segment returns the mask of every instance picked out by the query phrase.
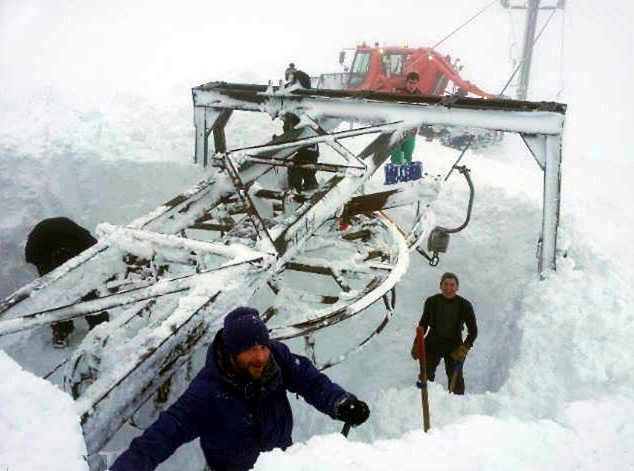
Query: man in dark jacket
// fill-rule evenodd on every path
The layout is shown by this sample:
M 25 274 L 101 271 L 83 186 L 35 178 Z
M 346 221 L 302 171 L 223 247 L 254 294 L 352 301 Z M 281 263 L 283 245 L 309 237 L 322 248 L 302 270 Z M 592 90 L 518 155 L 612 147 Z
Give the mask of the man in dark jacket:
M 82 252 L 98 242 L 86 229 L 64 216 L 41 220 L 29 233 L 25 249 L 25 258 L 27 262 L 35 265 L 40 277 L 46 274 Z M 52 324 L 53 336 L 53 346 L 60 348 L 66 347 L 68 338 L 74 329 L 73 320 L 66 320 Z M 91 329 L 100 323 L 109 319 L 108 312 L 105 312 L 85 317 Z M 82 299 L 87 300 L 95 296 L 92 292 Z
M 302 191 L 309 191 L 318 188 L 318 183 L 316 177 L 316 169 L 288 168 L 288 181 L 289 187 L 299 193 Z M 296 68 L 294 63 L 290 63 L 285 72 L 286 88 L 298 84 L 303 88 L 307 89 L 311 89 L 311 81 L 309 76 L 304 72 Z M 299 149 L 294 159 L 294 162 L 312 164 L 317 163 L 319 155 L 319 149 L 317 144 L 310 144 Z M 288 113 L 284 115 L 283 130 L 285 132 L 295 128 L 300 121 L 299 117 L 292 113 Z
M 239 306 L 224 318 L 224 327 L 217 334 L 208 351 L 206 363 L 187 389 L 141 436 L 134 439 L 129 448 L 113 464 L 110 471 L 152 471 L 181 445 L 198 437 L 209 468 L 214 471 L 238 471 L 250 469 L 256 461 L 260 452 L 280 448 L 284 449 L 292 444 L 292 414 L 286 391 L 301 395 L 307 402 L 322 412 L 352 425 L 359 425 L 367 420 L 369 413 L 367 405 L 320 373 L 307 358 L 291 353 L 284 344 L 269 339 L 268 331 L 257 310 Z
M 297 69 L 294 63 L 290 63 L 288 67 L 285 72 L 286 87 L 292 86 L 297 83 L 303 88 L 310 89 L 311 87 L 311 81 L 309 75 L 304 72 L 304 71 Z
M 477 336 L 477 327 L 475 315 L 471 303 L 457 294 L 459 283 L 458 277 L 454 274 L 449 272 L 442 275 L 440 283 L 441 293 L 427 298 L 425 302 L 422 316 L 418 324 L 426 330 L 429 326 L 429 332 L 425 338 L 426 368 L 429 381 L 433 381 L 435 377 L 435 372 L 440 360 L 444 359 L 445 369 L 450 385 L 454 371 L 457 372 L 457 379 L 454 390 L 454 394 L 464 394 L 465 386 L 461 367 Z M 463 341 L 462 334 L 463 326 L 467 325 L 467 336 Z M 418 358 L 415 344 L 411 352 L 414 359 Z

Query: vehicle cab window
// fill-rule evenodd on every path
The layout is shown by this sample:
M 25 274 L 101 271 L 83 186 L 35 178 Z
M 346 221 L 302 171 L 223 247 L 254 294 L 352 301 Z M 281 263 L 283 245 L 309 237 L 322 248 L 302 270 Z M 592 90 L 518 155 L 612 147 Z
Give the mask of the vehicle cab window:
M 349 85 L 359 85 L 363 83 L 367 74 L 369 68 L 370 60 L 370 52 L 357 52 L 353 61 L 350 73 L 349 81 Z
M 402 75 L 403 73 L 403 66 L 408 56 L 404 54 L 388 54 L 383 55 L 383 61 L 385 68 L 387 76 Z

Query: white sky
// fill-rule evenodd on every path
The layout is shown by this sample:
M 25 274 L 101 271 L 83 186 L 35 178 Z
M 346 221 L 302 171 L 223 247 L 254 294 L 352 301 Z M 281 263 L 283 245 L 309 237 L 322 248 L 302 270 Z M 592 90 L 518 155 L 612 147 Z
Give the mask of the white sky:
M 354 46 L 362 41 L 427 46 L 434 44 L 490 2 L 467 0 L 443 2 L 400 1 L 396 10 L 391 3 L 382 1 L 346 2 L 327 0 L 300 8 L 296 1 L 284 0 L 267 4 L 252 1 L 214 2 L 206 0 L 156 1 L 0 0 L 0 89 L 5 96 L 19 94 L 26 90 L 54 88 L 92 97 L 109 94 L 118 90 L 131 90 L 142 94 L 177 87 L 187 96 L 187 88 L 213 80 L 260 82 L 279 79 L 288 62 L 293 61 L 311 74 L 340 71 L 337 61 L 339 49 Z M 534 99 L 554 100 L 563 85 L 564 93 L 558 100 L 566 102 L 571 94 L 578 98 L 579 115 L 588 116 L 596 106 L 610 113 L 614 126 L 595 126 L 597 142 L 613 139 L 612 130 L 616 126 L 616 134 L 627 134 L 627 118 L 632 103 L 631 94 L 623 95 L 634 73 L 630 53 L 634 41 L 631 36 L 629 22 L 634 15 L 634 4 L 626 0 L 599 2 L 588 0 L 569 1 L 563 23 L 561 13 L 556 14 L 535 51 L 529 95 Z M 482 15 L 439 47 L 440 51 L 462 59 L 464 77 L 491 92 L 499 92 L 511 73 L 511 43 L 515 38 L 517 48 L 521 46 L 522 15 L 516 12 L 512 16 L 496 2 Z M 562 23 L 566 33 L 563 66 L 560 52 Z M 549 12 L 541 12 L 540 23 L 547 18 Z M 596 144 L 575 140 L 582 147 Z
M 353 47 L 362 41 L 427 46 L 435 43 L 488 3 L 459 0 L 449 5 L 439 2 L 401 1 L 397 12 L 389 2 L 369 1 L 359 3 L 326 1 L 300 7 L 296 1 L 283 0 L 268 4 L 253 1 L 221 2 L 186 0 L 178 3 L 162 1 L 64 1 L 2 0 L 0 14 L 1 67 L 12 82 L 43 84 L 49 82 L 61 87 L 126 86 L 136 88 L 175 79 L 193 82 L 222 78 L 237 71 L 251 71 L 256 77 L 273 78 L 283 70 L 287 62 L 294 61 L 312 73 L 337 70 L 337 53 L 343 47 Z M 506 67 L 508 37 L 503 29 L 493 33 L 492 25 L 508 24 L 507 13 L 496 5 L 439 49 L 461 56 L 467 70 L 477 62 L 484 68 L 483 56 Z M 479 37 L 480 50 L 469 50 L 468 37 Z

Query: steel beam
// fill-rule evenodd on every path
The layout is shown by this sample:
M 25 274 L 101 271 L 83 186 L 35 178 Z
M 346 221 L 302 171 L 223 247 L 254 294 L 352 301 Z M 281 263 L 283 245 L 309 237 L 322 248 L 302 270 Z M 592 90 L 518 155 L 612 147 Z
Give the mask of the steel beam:
M 557 232 L 559 220 L 561 187 L 561 136 L 546 136 L 546 153 L 544 175 L 542 231 L 538 266 L 539 276 L 543 276 L 545 270 L 556 270 L 556 264 Z
M 248 111 L 267 112 L 275 117 L 287 113 L 306 114 L 317 120 L 332 118 L 361 123 L 384 123 L 401 121 L 408 125 L 442 125 L 471 127 L 504 131 L 540 134 L 559 134 L 562 128 L 566 105 L 552 102 L 532 102 L 511 100 L 458 97 L 448 102 L 445 97 L 429 96 L 401 96 L 388 93 L 374 93 L 327 90 L 313 90 L 297 89 L 290 91 L 275 89 L 270 93 L 265 86 L 213 82 L 193 89 L 194 107 L 214 110 L 226 108 Z
M 211 82 L 192 89 L 195 113 L 201 116 L 229 109 L 234 110 L 268 112 L 273 118 L 289 113 L 307 116 L 317 122 L 331 120 L 378 124 L 385 126 L 389 123 L 401 128 L 414 128 L 425 125 L 460 126 L 520 133 L 544 174 L 543 213 L 538 266 L 540 274 L 546 269 L 555 269 L 556 243 L 559 214 L 561 167 L 561 143 L 566 105 L 553 102 L 533 102 L 517 100 L 435 96 L 403 96 L 387 93 L 334 90 L 292 89 L 250 84 L 234 84 L 223 82 Z M 533 7 L 539 6 L 539 0 L 530 0 Z M 382 159 L 377 159 L 376 165 L 382 163 Z

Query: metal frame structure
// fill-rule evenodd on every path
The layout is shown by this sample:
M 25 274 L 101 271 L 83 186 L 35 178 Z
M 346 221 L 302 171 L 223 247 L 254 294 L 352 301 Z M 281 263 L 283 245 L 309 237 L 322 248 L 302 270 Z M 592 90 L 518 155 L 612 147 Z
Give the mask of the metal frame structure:
M 484 99 L 453 96 L 401 96 L 385 93 L 325 90 L 287 89 L 280 87 L 220 82 L 212 82 L 192 89 L 196 132 L 195 161 L 207 166 L 210 154 L 226 152 L 224 129 L 233 110 L 267 112 L 273 117 L 280 116 L 286 113 L 303 114 L 324 125 L 334 122 L 370 123 L 383 125 L 384 132 L 391 125 L 415 129 L 427 125 L 461 126 L 520 133 L 544 174 L 543 187 L 542 221 L 538 252 L 538 273 L 556 269 L 557 237 L 560 206 L 561 181 L 562 138 L 566 105 L 553 102 L 534 102 L 498 99 Z M 329 143 L 331 137 L 321 136 L 310 141 Z M 214 138 L 211 147 L 209 137 L 212 133 Z

